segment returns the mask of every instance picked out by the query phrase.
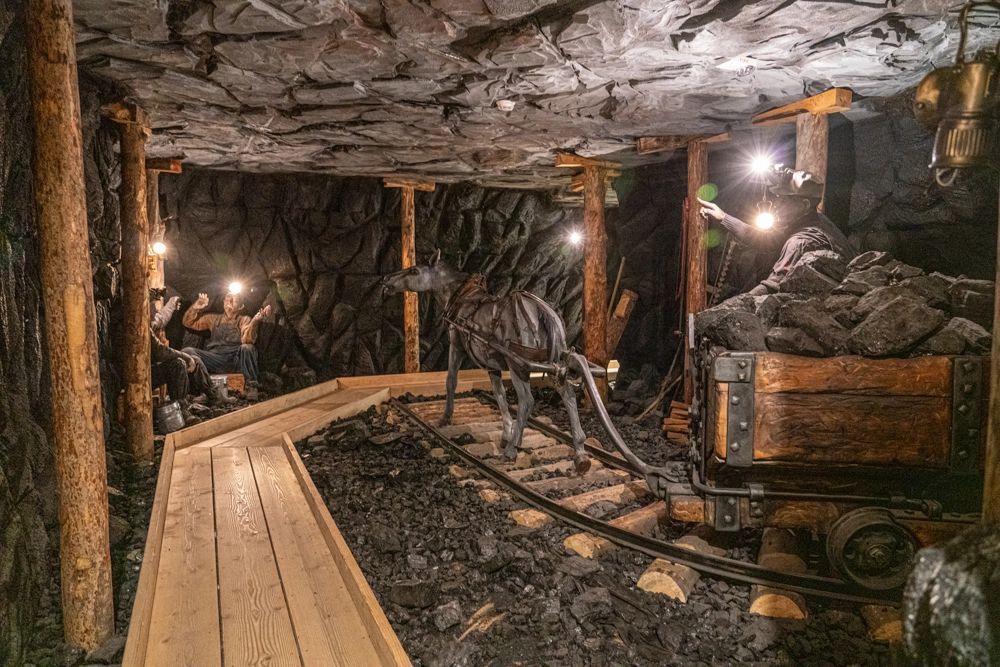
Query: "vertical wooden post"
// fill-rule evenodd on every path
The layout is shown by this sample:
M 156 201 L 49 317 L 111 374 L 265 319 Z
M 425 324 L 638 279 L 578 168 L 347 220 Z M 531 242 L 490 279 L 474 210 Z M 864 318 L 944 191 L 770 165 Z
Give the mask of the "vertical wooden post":
M 150 169 L 147 164 L 146 173 L 146 207 L 149 230 L 150 243 L 163 239 L 163 226 L 159 217 L 159 201 L 158 186 L 159 174 L 158 170 Z M 158 256 L 155 261 L 155 270 L 149 272 L 149 288 L 159 288 L 165 286 L 164 265 L 163 258 Z
M 821 182 L 825 185 L 827 178 L 829 119 L 827 114 L 800 113 L 796 118 L 796 169 L 810 172 Z M 817 209 L 823 211 L 822 200 Z
M 587 165 L 584 169 L 584 254 L 583 277 L 583 336 L 584 356 L 600 365 L 608 365 L 607 343 L 607 238 L 604 216 L 606 189 L 606 168 Z M 607 399 L 607 383 L 604 378 L 598 378 L 598 388 L 603 399 Z
M 686 249 L 687 265 L 685 299 L 685 346 L 690 346 L 688 327 L 690 316 L 704 310 L 706 303 L 707 265 L 707 250 L 705 244 L 705 223 L 701 216 L 697 199 L 699 189 L 708 182 L 708 145 L 701 141 L 692 141 L 688 146 L 687 196 L 686 215 Z M 689 405 L 692 401 L 694 392 L 691 355 L 685 351 L 685 373 L 684 392 L 685 400 Z
M 991 347 L 990 370 L 990 386 L 987 433 L 985 448 L 982 522 L 989 524 L 1000 524 L 1000 336 L 994 334 Z M 1000 332 L 1000 307 L 994 305 L 993 333 Z M 995 279 L 1000 282 L 1000 238 L 998 238 L 996 274 Z
M 386 188 L 400 188 L 401 195 L 401 268 L 405 269 L 414 266 L 416 262 L 415 239 L 415 213 L 414 190 L 433 191 L 436 185 L 430 182 L 388 177 L 383 180 Z M 404 336 L 404 346 L 403 357 L 405 373 L 416 373 L 420 371 L 418 294 L 414 292 L 404 292 L 403 324 Z
M 103 418 L 83 167 L 81 126 L 71 1 L 67 0 L 28 0 L 25 4 L 28 62 L 31 79 L 34 135 L 33 179 L 39 235 L 41 280 L 45 306 L 46 337 L 51 383 L 54 454 L 59 500 L 61 586 L 65 641 L 88 650 L 102 644 L 114 631 Z
M 420 369 L 418 293 L 407 291 L 404 295 L 403 321 L 404 333 L 404 373 L 418 373 Z M 404 186 L 401 190 L 401 213 L 402 219 L 401 228 L 402 236 L 401 265 L 403 269 L 414 266 L 416 262 L 415 239 L 415 219 L 414 188 Z
M 141 110 L 129 105 L 116 104 L 105 107 L 105 111 L 118 124 L 120 136 L 121 184 L 119 190 L 122 233 L 122 278 L 123 300 L 123 369 L 125 387 L 124 422 L 126 441 L 130 451 L 137 461 L 151 461 L 153 456 L 152 409 L 149 320 L 148 265 L 149 231 L 147 213 L 147 194 L 145 152 L 145 142 L 149 134 L 148 125 Z

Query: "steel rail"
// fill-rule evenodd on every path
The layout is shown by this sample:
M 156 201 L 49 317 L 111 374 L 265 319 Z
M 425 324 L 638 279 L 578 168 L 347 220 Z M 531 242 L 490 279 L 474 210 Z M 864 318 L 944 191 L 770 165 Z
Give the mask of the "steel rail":
M 435 438 L 451 452 L 473 466 L 484 476 L 503 487 L 526 503 L 576 528 L 596 534 L 615 543 L 655 558 L 662 558 L 716 577 L 742 583 L 770 586 L 813 596 L 864 604 L 898 605 L 899 591 L 871 591 L 839 579 L 814 575 L 800 575 L 777 572 L 753 563 L 747 563 L 728 558 L 695 552 L 670 543 L 624 530 L 608 523 L 574 511 L 534 491 L 471 454 L 444 434 L 435 426 L 425 421 L 397 399 L 391 399 L 390 404 Z

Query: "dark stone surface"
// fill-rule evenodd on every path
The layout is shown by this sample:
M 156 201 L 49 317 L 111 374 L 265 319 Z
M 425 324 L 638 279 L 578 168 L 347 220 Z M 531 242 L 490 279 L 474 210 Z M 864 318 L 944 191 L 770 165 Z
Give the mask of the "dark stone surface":
M 695 317 L 695 332 L 700 337 L 704 337 L 729 350 L 740 351 L 766 351 L 765 331 L 759 318 L 754 313 L 717 307 L 698 313 Z
M 722 132 L 729 123 L 748 123 L 751 114 L 838 85 L 866 97 L 892 95 L 916 85 L 929 63 L 951 61 L 957 36 L 957 18 L 934 3 L 895 6 L 866 2 L 760 4 L 709 0 L 681 3 L 641 0 L 623 4 L 609 0 L 432 0 L 366 0 L 280 3 L 243 0 L 163 0 L 75 0 L 81 67 L 127 86 L 150 113 L 155 127 L 150 152 L 166 157 L 184 153 L 192 165 L 260 171 L 320 171 L 345 175 L 421 174 L 444 181 L 474 179 L 486 185 L 549 186 L 566 180 L 551 164 L 552 149 L 575 149 L 589 155 L 621 152 L 629 162 L 639 162 L 632 149 L 635 136 Z M 996 30 L 980 25 L 970 32 L 970 50 L 996 43 Z M 881 192 L 872 187 L 871 197 L 877 205 Z
M 958 666 L 993 665 L 1000 654 L 1000 529 L 994 525 L 976 525 L 945 544 L 919 551 L 904 594 L 904 631 L 905 645 L 911 664 L 925 666 L 948 664 Z
M 993 281 L 979 280 L 959 279 L 948 287 L 948 297 L 953 314 L 973 321 L 989 330 L 993 329 L 993 316 L 995 292 Z
M 838 281 L 819 271 L 816 266 L 802 263 L 792 268 L 781 282 L 780 286 L 781 292 L 802 294 L 812 296 L 825 296 L 838 286 Z
M 940 355 L 956 355 L 963 354 L 967 346 L 966 339 L 946 324 L 937 332 L 927 339 L 916 348 L 917 354 Z
M 869 268 L 856 271 L 849 273 L 834 291 L 839 294 L 849 294 L 859 296 L 863 296 L 874 289 L 888 285 L 889 281 L 889 271 L 883 266 L 877 265 Z
M 848 344 L 852 352 L 866 356 L 879 357 L 904 355 L 939 328 L 946 316 L 940 310 L 932 309 L 922 302 L 902 297 L 897 297 L 873 312 L 851 332 Z
M 799 266 L 807 266 L 839 283 L 848 274 L 848 268 L 846 263 L 843 258 L 838 253 L 827 250 L 805 252 L 798 263 Z
M 798 328 L 814 341 L 820 345 L 827 355 L 840 354 L 845 348 L 848 333 L 826 310 L 821 299 L 814 299 L 806 301 L 791 301 L 782 306 L 779 316 L 779 321 L 782 327 Z
M 971 321 L 960 317 L 956 317 L 949 320 L 945 325 L 943 329 L 954 333 L 964 340 L 970 353 L 975 354 L 989 354 L 991 343 L 991 335 L 986 329 Z
M 767 346 L 770 351 L 775 352 L 807 356 L 822 357 L 829 353 L 826 348 L 808 335 L 802 329 L 789 327 L 774 327 L 767 332 L 766 337 Z

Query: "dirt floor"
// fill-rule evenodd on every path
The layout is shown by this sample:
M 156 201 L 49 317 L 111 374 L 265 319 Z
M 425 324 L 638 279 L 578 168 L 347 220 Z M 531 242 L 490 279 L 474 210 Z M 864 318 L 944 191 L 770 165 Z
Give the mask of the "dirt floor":
M 417 665 L 720 665 L 742 663 L 801 665 L 895 665 L 893 647 L 869 641 L 863 620 L 853 608 L 810 599 L 809 621 L 775 621 L 748 614 L 749 587 L 703 578 L 686 605 L 635 589 L 635 582 L 652 559 L 620 548 L 594 562 L 569 554 L 561 541 L 575 530 L 557 524 L 535 531 L 517 527 L 507 513 L 521 506 L 510 499 L 487 505 L 472 480 L 459 480 L 448 472 L 455 459 L 431 457 L 432 442 L 413 426 L 373 409 L 356 422 L 356 428 L 333 427 L 297 444 L 303 460 L 408 653 Z M 627 418 L 617 418 L 624 436 L 645 456 L 681 456 L 663 441 L 654 422 L 631 424 Z M 756 552 L 758 535 L 749 534 L 730 546 L 728 556 L 748 558 Z M 542 393 L 537 410 L 560 422 L 559 412 Z M 368 438 L 396 432 L 403 436 L 387 444 L 375 445 Z M 669 539 L 682 534 L 683 526 L 667 525 L 657 537 Z M 595 425 L 587 420 L 588 433 L 596 434 Z

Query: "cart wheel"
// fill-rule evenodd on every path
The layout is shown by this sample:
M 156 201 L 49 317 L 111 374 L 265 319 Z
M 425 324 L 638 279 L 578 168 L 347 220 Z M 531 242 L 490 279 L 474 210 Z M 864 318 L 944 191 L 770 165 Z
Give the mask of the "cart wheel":
M 846 513 L 835 522 L 827 536 L 826 545 L 827 556 L 831 565 L 846 578 L 866 588 L 873 590 L 887 590 L 903 586 L 912 567 L 914 556 L 918 547 L 915 538 L 905 527 L 896 522 L 890 513 L 880 508 L 860 508 Z

